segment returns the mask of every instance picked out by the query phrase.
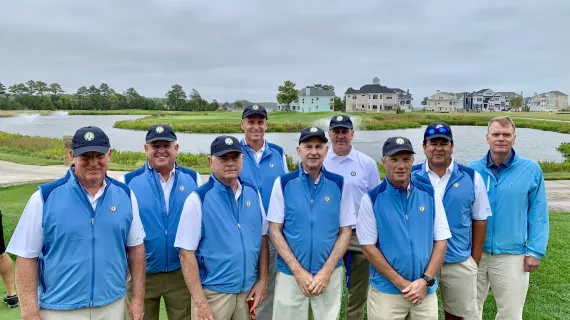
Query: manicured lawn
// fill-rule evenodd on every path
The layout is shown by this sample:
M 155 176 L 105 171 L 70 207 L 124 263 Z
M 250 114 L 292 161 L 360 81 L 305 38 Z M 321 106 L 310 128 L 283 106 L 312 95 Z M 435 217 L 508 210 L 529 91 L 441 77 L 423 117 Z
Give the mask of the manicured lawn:
M 550 220 L 551 230 L 547 256 L 543 260 L 539 270 L 531 275 L 529 291 L 525 308 L 524 319 L 570 319 L 570 309 L 570 268 L 570 237 L 568 232 L 570 228 L 570 213 L 550 213 Z M 28 199 L 37 188 L 37 184 L 30 184 L 12 187 L 0 188 L 0 208 L 3 214 L 5 236 L 7 241 L 11 238 L 14 229 L 25 206 Z M 20 309 L 8 309 L 5 304 L 0 304 L 0 320 L 7 320 L 20 319 Z M 491 295 L 487 300 L 485 307 L 484 319 L 489 320 L 493 319 L 496 311 L 494 300 Z M 167 319 L 163 303 L 160 319 Z M 0 280 L 0 295 L 6 290 Z M 440 320 L 443 318 L 440 307 Z M 344 297 L 342 311 L 344 316 Z

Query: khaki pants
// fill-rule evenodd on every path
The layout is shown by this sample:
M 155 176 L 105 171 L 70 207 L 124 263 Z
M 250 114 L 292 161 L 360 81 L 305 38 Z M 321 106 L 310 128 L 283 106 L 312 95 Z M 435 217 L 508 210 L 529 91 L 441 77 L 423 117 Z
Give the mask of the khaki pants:
M 263 320 L 272 320 L 274 298 L 275 288 L 275 281 L 277 273 L 276 267 L 277 261 L 277 251 L 273 245 L 271 241 L 269 241 L 269 268 L 267 290 L 267 295 L 265 300 L 260 304 L 256 310 L 256 314 L 258 319 Z
M 327 289 L 321 295 L 312 297 L 307 297 L 303 294 L 298 285 L 294 276 L 289 275 L 279 272 L 277 273 L 273 311 L 273 320 L 297 320 L 308 319 L 309 303 L 313 312 L 313 319 L 318 320 L 331 320 L 338 319 L 340 313 L 344 273 L 342 266 L 335 269 L 332 274 Z
M 529 273 L 524 271 L 524 255 L 516 255 L 504 254 L 492 255 L 484 251 L 479 266 L 477 280 L 478 300 L 479 318 L 482 319 L 483 306 L 487 296 L 490 287 L 493 292 L 497 306 L 497 312 L 496 319 L 501 320 L 505 319 L 522 320 L 523 309 L 529 284 Z
M 407 301 L 402 294 L 391 294 L 381 293 L 371 286 L 369 287 L 367 309 L 368 319 L 381 320 L 438 320 L 438 303 L 436 294 L 426 294 L 422 302 L 418 306 Z
M 165 300 L 166 311 L 169 320 L 189 320 L 191 312 L 190 299 L 190 293 L 186 285 L 183 275 L 182 269 L 169 272 L 157 273 L 147 273 L 145 281 L 144 316 L 144 320 L 159 320 L 161 297 Z M 127 282 L 127 289 L 128 287 L 126 309 L 128 307 L 132 298 L 132 282 L 129 274 Z M 126 311 L 127 319 L 131 319 Z
M 250 320 L 251 317 L 246 299 L 249 292 L 247 292 L 236 294 L 228 294 L 215 292 L 210 290 L 204 289 L 204 293 L 215 320 Z M 191 319 L 196 320 L 195 304 L 192 298 L 192 312 Z
M 91 308 L 84 308 L 64 311 L 56 310 L 40 309 L 40 316 L 42 320 L 125 320 L 125 304 L 124 297 L 112 303 L 104 306 Z
M 344 257 L 344 263 L 348 268 L 348 260 L 349 254 L 351 259 L 350 264 L 350 280 L 348 292 L 346 311 L 346 320 L 362 320 L 364 315 L 364 310 L 367 300 L 367 296 L 369 284 L 369 263 L 362 253 L 362 250 L 354 229 L 353 228 L 352 238 L 347 253 Z
M 466 261 L 454 263 L 444 263 L 437 274 L 437 278 L 441 295 L 443 309 L 447 312 L 458 317 L 462 317 L 466 320 L 478 319 L 479 313 L 477 303 L 477 282 L 478 266 L 471 256 Z

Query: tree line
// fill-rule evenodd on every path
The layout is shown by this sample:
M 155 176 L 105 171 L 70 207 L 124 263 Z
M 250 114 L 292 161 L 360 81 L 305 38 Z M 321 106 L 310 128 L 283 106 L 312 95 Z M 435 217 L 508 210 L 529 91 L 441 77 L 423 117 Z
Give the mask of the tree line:
M 215 99 L 210 102 L 203 99 L 198 91 L 194 89 L 188 96 L 182 87 L 177 84 L 173 85 L 163 98 L 151 98 L 140 95 L 135 88 L 129 88 L 121 93 L 117 92 L 106 83 L 102 83 L 98 86 L 92 85 L 79 87 L 75 93 L 66 93 L 58 82 L 48 84 L 42 81 L 29 80 L 25 83 L 14 84 L 7 87 L 0 82 L 0 110 L 19 110 L 23 109 L 38 110 L 112 110 L 131 109 L 154 110 L 199 111 L 214 111 L 220 109 L 228 109 L 234 107 L 242 108 L 249 102 L 245 100 L 240 100 L 233 103 L 218 103 Z

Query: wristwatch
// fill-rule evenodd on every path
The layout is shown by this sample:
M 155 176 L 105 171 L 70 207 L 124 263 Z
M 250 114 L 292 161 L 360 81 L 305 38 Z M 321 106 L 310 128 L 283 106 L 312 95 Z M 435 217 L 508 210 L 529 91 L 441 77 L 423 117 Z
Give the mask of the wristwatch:
M 427 275 L 423 274 L 421 278 L 424 279 L 427 283 L 429 287 L 433 286 L 435 283 L 435 279 L 433 278 L 428 277 Z

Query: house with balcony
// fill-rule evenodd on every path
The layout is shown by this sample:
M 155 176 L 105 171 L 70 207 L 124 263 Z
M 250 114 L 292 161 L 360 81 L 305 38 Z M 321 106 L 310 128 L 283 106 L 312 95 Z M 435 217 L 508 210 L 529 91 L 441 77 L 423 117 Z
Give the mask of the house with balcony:
M 305 113 L 314 112 L 319 112 L 334 111 L 334 99 L 335 95 L 334 90 L 327 90 L 310 86 L 308 86 L 298 91 L 298 99 L 296 102 L 292 102 L 289 106 L 291 111 L 301 112 Z M 278 105 L 277 109 L 281 111 L 282 110 L 287 110 L 287 106 L 283 105 Z
M 464 93 L 460 93 L 442 92 L 437 89 L 436 93 L 427 99 L 427 102 L 425 107 L 426 111 L 437 112 L 447 112 L 462 111 L 464 108 Z
M 401 109 L 407 111 L 408 109 L 408 105 L 412 105 L 413 107 L 413 98 L 408 89 L 405 91 L 399 88 L 390 88 L 398 94 L 399 105 Z
M 400 104 L 399 93 L 390 88 L 382 85 L 381 86 L 379 78 L 375 77 L 372 81 L 372 84 L 367 84 L 361 87 L 358 90 L 350 88 L 345 92 L 346 112 L 368 112 L 372 113 L 379 112 L 388 112 L 392 113 L 395 112 Z
M 532 99 L 530 107 L 530 111 L 535 112 L 557 112 L 562 110 L 568 108 L 568 95 L 562 92 L 558 91 L 551 91 L 551 92 L 535 95 Z

